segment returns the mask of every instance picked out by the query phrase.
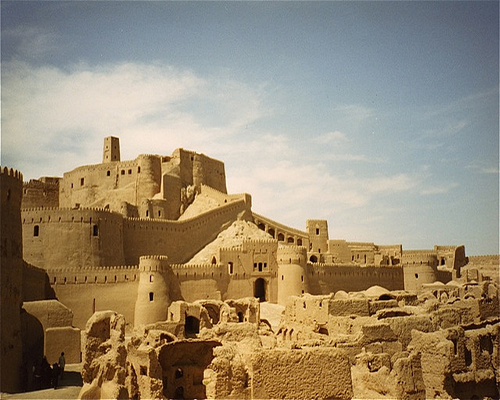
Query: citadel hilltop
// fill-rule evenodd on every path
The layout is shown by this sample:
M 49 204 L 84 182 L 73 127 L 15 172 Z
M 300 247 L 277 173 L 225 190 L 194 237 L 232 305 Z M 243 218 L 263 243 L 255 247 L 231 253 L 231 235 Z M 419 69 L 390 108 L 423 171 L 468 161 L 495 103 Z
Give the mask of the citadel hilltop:
M 124 375 L 136 377 L 135 389 L 128 387 L 127 396 L 155 396 L 196 398 L 233 396 L 237 398 L 292 397 L 319 397 L 332 395 L 327 389 L 316 396 L 299 388 L 294 392 L 273 392 L 258 365 L 268 366 L 273 355 L 260 353 L 260 359 L 240 361 L 246 372 L 234 388 L 210 386 L 204 373 L 209 369 L 214 382 L 222 382 L 213 363 L 220 342 L 214 333 L 200 339 L 202 328 L 214 328 L 223 323 L 253 324 L 260 330 L 260 303 L 273 303 L 286 308 L 280 328 L 269 326 L 269 341 L 290 345 L 291 341 L 323 335 L 367 333 L 360 323 L 347 328 L 344 320 L 335 322 L 331 318 L 379 317 L 384 309 L 395 308 L 388 317 L 410 316 L 397 307 L 417 305 L 417 294 L 431 292 L 438 301 L 469 292 L 490 299 L 478 319 L 462 317 L 470 323 L 498 317 L 498 307 L 489 304 L 496 294 L 493 283 L 471 266 L 499 262 L 495 257 L 467 257 L 463 245 L 439 246 L 425 250 L 404 250 L 402 244 L 384 245 L 329 239 L 327 220 L 307 220 L 305 230 L 290 227 L 253 212 L 250 194 L 227 194 L 224 163 L 207 156 L 178 148 L 170 156 L 140 155 L 135 160 L 121 161 L 119 138 L 107 136 L 104 140 L 103 163 L 78 167 L 60 177 L 44 177 L 23 183 L 21 173 L 2 168 L 2 290 L 8 284 L 9 291 L 2 291 L 2 348 L 14 358 L 15 369 L 25 368 L 41 351 L 53 360 L 64 345 L 69 362 L 85 362 L 84 381 L 89 385 L 82 396 L 106 397 L 101 382 L 95 383 L 96 373 L 89 364 L 89 354 L 99 358 L 99 350 L 86 348 L 85 337 L 92 337 L 92 324 L 107 324 L 108 337 L 114 328 L 122 335 L 142 331 L 144 336 L 128 349 L 131 358 Z M 339 398 L 352 398 L 351 365 L 355 364 L 362 345 L 333 343 L 329 338 L 331 351 L 312 349 L 311 357 L 337 366 L 331 370 L 349 377 L 335 394 Z M 406 349 L 412 337 L 406 336 L 397 347 L 387 330 L 393 350 L 375 351 L 377 361 L 394 369 L 389 358 Z M 4 364 L 5 355 L 2 359 L 2 391 L 19 387 L 21 376 Z M 157 357 L 154 362 L 140 351 L 142 341 L 156 336 Z M 498 357 L 498 323 L 485 334 L 490 340 L 492 357 Z M 419 358 L 407 353 L 396 375 L 410 365 L 421 365 Z M 390 394 L 412 393 L 418 398 L 427 392 L 424 386 Z M 363 292 L 367 301 L 359 302 L 347 292 Z M 487 381 L 498 382 L 498 372 L 495 368 Z M 292 355 L 285 355 L 289 362 L 303 365 Z M 156 364 L 161 385 L 155 381 L 153 370 Z M 458 289 L 460 283 L 479 289 Z M 481 393 L 490 393 L 490 384 L 486 383 Z M 454 346 L 466 346 L 463 337 Z M 29 333 L 23 332 L 27 326 L 36 327 Z M 13 322 L 4 328 L 4 317 Z M 21 306 L 25 316 L 16 315 Z M 35 345 L 41 340 L 44 348 Z

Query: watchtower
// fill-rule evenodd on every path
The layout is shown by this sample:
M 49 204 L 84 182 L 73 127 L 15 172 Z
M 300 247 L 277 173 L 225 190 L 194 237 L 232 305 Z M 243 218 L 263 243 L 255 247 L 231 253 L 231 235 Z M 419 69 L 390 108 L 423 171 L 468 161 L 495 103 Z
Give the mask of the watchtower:
M 280 245 L 277 252 L 278 270 L 278 304 L 285 305 L 288 297 L 291 296 L 298 296 L 309 291 L 309 288 L 306 270 L 307 260 L 307 253 L 306 248 L 299 246 Z
M 139 260 L 140 277 L 135 308 L 134 325 L 148 324 L 160 321 L 165 321 L 167 318 L 167 312 L 170 302 L 169 284 L 167 280 L 169 266 L 167 256 L 142 256 Z
M 104 138 L 103 155 L 103 163 L 107 163 L 111 162 L 120 161 L 120 146 L 118 137 L 109 136 L 109 137 Z

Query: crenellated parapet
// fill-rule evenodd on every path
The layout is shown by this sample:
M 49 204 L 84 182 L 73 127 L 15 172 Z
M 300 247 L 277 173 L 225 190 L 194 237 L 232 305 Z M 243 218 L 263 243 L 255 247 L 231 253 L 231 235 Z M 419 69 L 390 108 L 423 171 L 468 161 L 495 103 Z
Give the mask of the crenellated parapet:
M 21 184 L 23 180 L 23 176 L 21 172 L 15 169 L 6 167 L 4 166 L 5 167 L 0 167 L 0 173 L 1 175 L 6 177 L 10 177 L 17 180 L 21 181 Z
M 299 264 L 301 265 L 307 263 L 307 250 L 304 246 L 288 245 L 278 245 L 277 256 L 278 264 Z
M 160 255 L 149 255 L 145 256 L 141 256 L 139 259 L 139 270 L 141 273 L 146 272 L 144 273 L 152 272 L 163 273 L 167 273 L 170 268 L 168 261 L 168 257 Z

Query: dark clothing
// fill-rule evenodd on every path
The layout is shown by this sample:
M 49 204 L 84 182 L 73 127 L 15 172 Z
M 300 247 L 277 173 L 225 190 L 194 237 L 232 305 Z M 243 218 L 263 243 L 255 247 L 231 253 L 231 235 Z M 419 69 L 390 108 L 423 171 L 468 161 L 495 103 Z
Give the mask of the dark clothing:
M 52 384 L 54 389 L 57 389 L 58 385 L 58 381 L 60 373 L 60 371 L 59 367 L 57 363 L 54 363 L 52 367 Z

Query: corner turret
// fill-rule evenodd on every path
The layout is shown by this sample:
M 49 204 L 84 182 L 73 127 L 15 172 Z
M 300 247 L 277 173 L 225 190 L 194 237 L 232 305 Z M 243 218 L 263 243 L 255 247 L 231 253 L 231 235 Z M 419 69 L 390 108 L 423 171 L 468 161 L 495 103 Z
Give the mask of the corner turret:
M 278 304 L 285 305 L 289 296 L 298 296 L 309 291 L 308 279 L 306 271 L 307 259 L 307 251 L 305 247 L 300 246 L 280 245 L 277 250 L 278 270 Z

